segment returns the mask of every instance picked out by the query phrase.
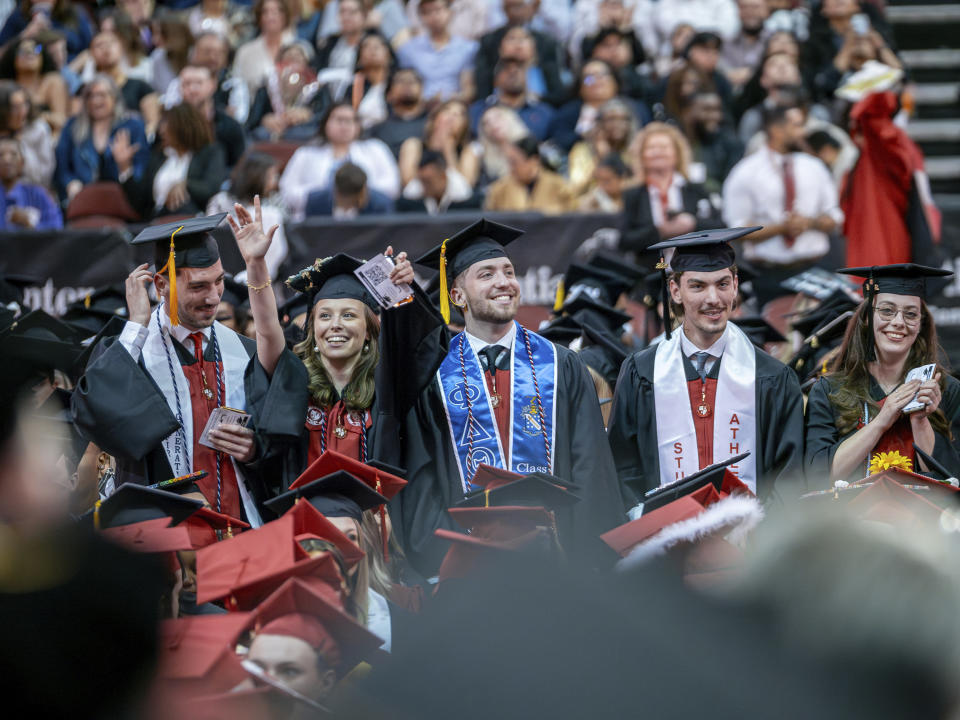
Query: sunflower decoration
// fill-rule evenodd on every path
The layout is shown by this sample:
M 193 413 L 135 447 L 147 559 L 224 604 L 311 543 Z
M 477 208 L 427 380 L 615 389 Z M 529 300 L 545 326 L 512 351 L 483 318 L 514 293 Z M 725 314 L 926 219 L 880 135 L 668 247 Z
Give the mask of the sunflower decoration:
M 902 455 L 897 451 L 881 452 L 874 454 L 870 461 L 869 474 L 873 475 L 882 471 L 895 468 L 909 471 L 913 471 L 913 464 L 911 459 Z

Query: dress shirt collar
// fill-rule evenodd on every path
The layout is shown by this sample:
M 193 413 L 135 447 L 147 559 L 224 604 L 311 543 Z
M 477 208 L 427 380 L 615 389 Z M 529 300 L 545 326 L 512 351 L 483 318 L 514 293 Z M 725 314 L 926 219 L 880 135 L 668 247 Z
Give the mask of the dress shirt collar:
M 188 337 L 194 332 L 182 325 L 171 326 L 169 316 L 165 310 L 161 309 L 159 313 L 162 325 L 167 328 L 171 336 L 182 344 L 193 353 L 194 348 L 193 343 Z M 204 337 L 203 344 L 205 348 L 210 338 L 211 331 L 211 327 L 207 327 L 200 330 Z
M 681 346 L 684 356 L 689 358 L 693 355 L 699 352 L 707 352 L 713 359 L 718 359 L 722 356 L 727 340 L 727 331 L 725 330 L 718 340 L 705 350 L 702 350 L 689 340 L 681 326 L 679 329 Z
M 506 334 L 494 342 L 489 343 L 474 336 L 468 332 L 464 331 L 468 341 L 473 349 L 477 353 L 489 345 L 500 345 L 508 349 L 512 348 L 516 335 L 516 323 L 511 323 L 509 329 Z

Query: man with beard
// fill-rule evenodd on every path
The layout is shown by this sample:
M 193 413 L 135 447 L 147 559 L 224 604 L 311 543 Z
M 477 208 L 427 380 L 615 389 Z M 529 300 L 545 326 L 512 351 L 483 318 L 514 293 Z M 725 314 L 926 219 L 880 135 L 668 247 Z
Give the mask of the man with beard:
M 690 142 L 695 162 L 702 164 L 704 169 L 703 185 L 709 193 L 719 193 L 723 182 L 731 170 L 742 157 L 744 150 L 743 145 L 733 130 L 724 123 L 724 110 L 721 98 L 715 91 L 701 90 L 693 93 L 685 105 L 682 117 L 684 132 Z
M 72 417 L 81 434 L 117 459 L 116 485 L 131 482 L 148 485 L 203 470 L 207 476 L 195 480 L 195 488 L 213 510 L 260 526 L 259 505 L 279 488 L 268 488 L 253 462 L 263 460 L 262 438 L 278 436 L 298 437 L 306 407 L 292 407 L 289 396 L 280 399 L 257 358 L 255 343 L 215 321 L 224 288 L 224 273 L 217 242 L 210 232 L 225 218 L 225 214 L 146 228 L 132 242 L 155 243 L 155 273 L 146 262 L 130 272 L 126 285 L 129 319 L 119 336 L 101 340 L 72 397 Z M 244 412 L 255 402 L 263 410 L 246 425 L 219 423 L 201 444 L 205 427 L 213 411 L 223 407 Z M 284 351 L 271 378 L 281 383 L 302 378 L 302 363 L 289 351 Z M 145 285 L 152 282 L 162 303 L 152 311 Z
M 754 73 L 762 59 L 765 45 L 770 33 L 764 26 L 769 14 L 768 0 L 737 0 L 740 23 L 740 31 L 736 36 L 725 43 L 721 53 L 720 63 L 728 79 L 737 91 L 742 88 Z
M 764 107 L 763 116 L 767 142 L 761 149 L 747 156 L 732 169 L 723 186 L 723 213 L 726 224 L 730 226 L 764 225 L 763 229 L 744 238 L 743 257 L 760 271 L 753 284 L 760 306 L 790 291 L 781 287 L 782 281 L 816 265 L 831 249 L 830 235 L 844 219 L 839 207 L 837 191 L 829 171 L 816 157 L 800 152 L 804 135 L 804 113 L 798 106 L 782 106 Z
M 757 348 L 730 319 L 739 287 L 734 252 L 729 242 L 763 230 L 751 227 L 696 232 L 654 245 L 651 249 L 676 248 L 669 263 L 660 263 L 669 298 L 664 297 L 665 340 L 628 358 L 621 370 L 612 407 L 608 438 L 625 493 L 641 487 L 648 491 L 678 481 L 710 465 L 748 453 L 729 468 L 763 501 L 800 494 L 786 486 L 802 477 L 803 435 L 803 404 L 796 373 Z M 670 332 L 670 300 L 682 321 L 677 329 Z M 643 493 L 638 493 L 633 502 L 643 503 Z
M 217 80 L 207 66 L 191 64 L 184 67 L 179 74 L 180 90 L 184 102 L 197 109 L 212 126 L 215 142 L 222 146 L 229 169 L 234 167 L 243 155 L 245 147 L 245 139 L 242 126 L 225 111 L 215 104 L 215 94 L 217 90 Z
M 421 257 L 417 262 L 441 272 L 441 313 L 448 319 L 450 301 L 462 311 L 466 329 L 451 339 L 444 326 L 436 348 L 445 355 L 434 380 L 407 416 L 403 464 L 407 469 L 408 486 L 393 502 L 390 513 L 409 559 L 424 576 L 435 576 L 448 544 L 434 536 L 434 530 L 457 528 L 446 510 L 478 488 L 471 482 L 480 463 L 523 474 L 546 473 L 574 485 L 582 501 L 557 515 L 559 530 L 572 552 L 588 560 L 602 550 L 597 536 L 623 519 L 623 507 L 596 394 L 587 370 L 576 355 L 516 323 L 521 287 L 504 247 L 523 233 L 518 230 L 481 219 Z
M 392 73 L 387 82 L 385 94 L 389 110 L 387 119 L 370 129 L 370 137 L 381 140 L 389 147 L 395 158 L 399 157 L 400 147 L 407 138 L 423 136 L 427 115 L 422 96 L 423 83 L 417 72 L 411 68 L 399 68 Z

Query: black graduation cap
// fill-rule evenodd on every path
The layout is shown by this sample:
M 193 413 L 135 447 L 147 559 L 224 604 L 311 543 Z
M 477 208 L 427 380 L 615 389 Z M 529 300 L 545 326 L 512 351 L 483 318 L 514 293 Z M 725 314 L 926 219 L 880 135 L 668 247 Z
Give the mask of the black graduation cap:
M 935 474 L 938 475 L 937 480 L 946 481 L 954 477 L 953 475 L 946 467 L 920 448 L 914 442 L 913 448 L 918 458 L 925 463 L 929 470 L 931 475 Z
M 0 273 L 0 304 L 14 303 L 22 306 L 24 301 L 24 292 L 26 287 L 31 286 L 39 286 L 43 284 L 43 280 L 35 276 L 12 273 Z
M 556 344 L 567 346 L 574 340 L 581 336 L 582 332 L 582 327 L 578 321 L 570 316 L 560 316 L 553 319 L 539 328 L 537 334 Z
M 379 460 L 368 460 L 365 464 L 376 469 L 392 475 L 394 475 L 402 479 L 406 479 L 407 472 L 406 468 L 401 468 Z
M 239 282 L 230 276 L 224 276 L 224 291 L 221 297 L 221 302 L 225 303 L 237 308 L 249 305 L 249 287 L 244 283 Z
M 728 268 L 735 264 L 736 258 L 734 250 L 728 243 L 763 229 L 759 226 L 696 231 L 649 246 L 648 250 L 657 250 L 664 251 L 671 248 L 676 249 L 668 265 L 662 252 L 657 268 L 661 273 L 665 339 L 671 339 L 670 314 L 670 300 L 667 279 L 668 266 L 674 273 L 689 271 L 712 272 Z
M 648 274 L 648 269 L 631 263 L 619 254 L 600 250 L 588 258 L 587 265 L 621 276 L 629 280 L 635 285 L 640 283 Z
M 731 465 L 735 464 L 748 457 L 750 453 L 744 453 L 715 464 L 711 465 L 685 478 L 673 483 L 646 491 L 643 500 L 643 515 L 689 494 L 709 484 L 713 484 L 718 491 L 722 488 L 725 470 Z M 629 478 L 626 483 L 633 484 Z
M 81 351 L 74 328 L 38 308 L 15 320 L 7 331 L 0 337 L 0 341 L 5 345 L 10 356 L 14 357 L 38 370 L 49 369 L 58 369 L 70 373 Z
M 817 306 L 808 310 L 791 316 L 791 327 L 806 338 L 808 338 L 845 313 L 857 309 L 859 302 L 850 297 L 846 292 L 838 289 L 833 292 Z M 846 326 L 842 323 L 841 330 Z
M 761 316 L 741 316 L 743 317 L 732 318 L 732 322 L 745 332 L 753 344 L 762 349 L 766 343 L 774 343 L 785 342 L 786 338 L 764 318 Z
M 488 490 L 475 491 L 453 506 L 459 508 L 494 506 L 541 507 L 551 510 L 569 507 L 580 501 L 581 497 L 570 490 L 576 487 L 557 478 L 543 473 L 532 473 L 507 484 Z
M 368 485 L 349 472 L 340 470 L 297 488 L 286 492 L 266 502 L 265 505 L 278 516 L 286 512 L 300 498 L 304 498 L 319 511 L 327 517 L 349 517 L 361 521 L 363 511 L 376 508 L 387 503 L 387 499 Z
M 587 325 L 605 331 L 616 331 L 632 319 L 630 315 L 605 304 L 595 301 L 586 295 L 580 295 L 563 304 L 563 312 L 571 316 L 582 325 Z
M 339 253 L 331 257 L 316 260 L 314 264 L 305 268 L 295 275 L 291 276 L 286 282 L 288 287 L 307 296 L 311 306 L 321 299 L 350 299 L 359 300 L 375 311 L 379 311 L 379 305 L 353 272 L 364 262 L 343 253 Z
M 604 352 L 611 361 L 619 369 L 622 364 L 630 354 L 630 350 L 621 342 L 609 333 L 595 328 L 589 325 L 583 325 L 583 334 L 591 343 L 590 347 L 595 346 L 602 348 Z M 617 378 L 613 378 L 614 382 Z
M 154 261 L 158 275 L 166 273 L 170 280 L 170 293 L 169 310 L 171 325 L 179 325 L 177 308 L 176 275 L 177 268 L 206 268 L 216 263 L 220 257 L 217 241 L 211 233 L 226 217 L 228 213 L 221 213 L 216 215 L 189 219 L 147 227 L 130 242 L 135 245 L 150 243 L 154 243 Z
M 836 271 L 840 274 L 866 278 L 863 284 L 864 301 L 870 308 L 877 293 L 886 293 L 927 298 L 926 278 L 941 278 L 953 276 L 953 271 L 910 263 L 881 266 L 846 268 Z M 873 340 L 873 312 L 867 312 L 869 328 L 867 361 L 876 360 Z
M 125 320 L 128 314 L 125 290 L 121 285 L 109 285 L 97 289 L 91 293 L 67 306 L 65 314 L 61 316 L 62 320 L 77 328 L 85 338 L 99 333 L 107 322 L 114 317 L 119 317 Z
M 167 517 L 171 518 L 171 525 L 177 525 L 203 506 L 203 502 L 173 493 L 132 483 L 124 483 L 111 495 L 103 501 L 98 501 L 93 509 L 84 515 L 84 519 L 91 518 L 95 528 L 102 529 Z
M 504 247 L 522 235 L 523 231 L 482 218 L 449 238 L 414 261 L 415 263 L 440 271 L 440 310 L 445 322 L 450 323 L 449 286 L 454 278 L 477 262 L 507 256 Z
M 78 357 L 74 366 L 74 374 L 78 376 L 82 375 L 85 371 L 87 365 L 94 349 L 103 338 L 115 336 L 119 335 L 123 330 L 127 321 L 118 316 L 113 316 L 89 342 L 85 342 L 85 346 Z
M 577 263 L 571 263 L 557 287 L 554 310 L 558 312 L 562 309 L 565 303 L 581 296 L 585 296 L 598 302 L 613 305 L 622 293 L 629 291 L 632 285 L 631 280 L 625 277 L 594 266 Z

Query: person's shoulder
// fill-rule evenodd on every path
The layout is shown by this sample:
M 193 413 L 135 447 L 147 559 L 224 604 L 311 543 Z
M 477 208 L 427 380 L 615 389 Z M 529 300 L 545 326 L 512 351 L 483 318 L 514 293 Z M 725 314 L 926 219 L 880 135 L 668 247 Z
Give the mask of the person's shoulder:
M 790 375 L 796 376 L 795 372 L 781 361 L 775 358 L 760 348 L 754 346 L 756 361 L 756 372 L 757 376 L 784 378 Z
M 122 129 L 132 130 L 141 133 L 145 133 L 145 126 L 142 120 L 138 117 L 132 114 L 125 117 L 115 126 L 115 130 Z

